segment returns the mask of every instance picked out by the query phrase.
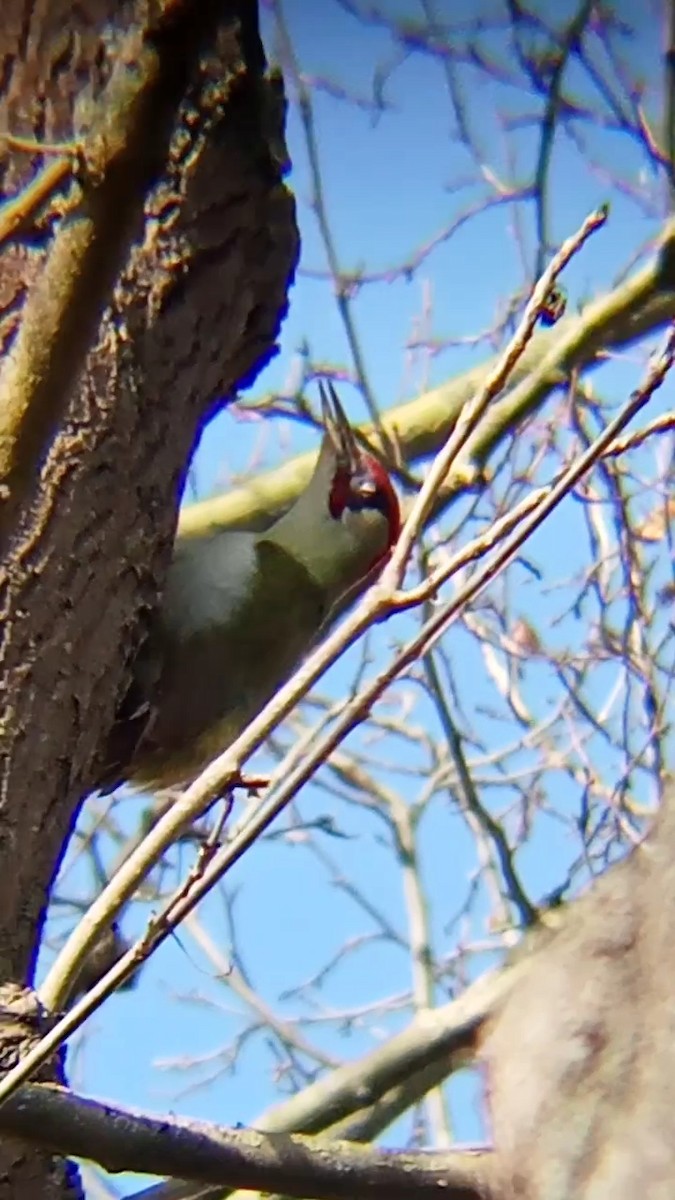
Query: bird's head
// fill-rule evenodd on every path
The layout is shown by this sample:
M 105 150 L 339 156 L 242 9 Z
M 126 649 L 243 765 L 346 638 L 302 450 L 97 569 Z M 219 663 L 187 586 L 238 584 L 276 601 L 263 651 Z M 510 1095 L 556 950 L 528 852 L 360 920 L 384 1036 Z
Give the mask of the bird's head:
M 266 536 L 280 545 L 304 565 L 314 581 L 323 591 L 328 604 L 333 605 L 347 594 L 359 594 L 371 583 L 385 564 L 399 535 L 401 522 L 398 498 L 387 472 L 378 459 L 360 446 L 332 386 L 320 386 L 323 419 L 325 431 L 318 459 L 310 481 L 295 503 Z
M 361 447 L 330 382 L 326 387 L 320 383 L 322 411 L 325 434 L 315 474 L 320 480 L 329 475 L 328 509 L 331 520 L 342 526 L 342 532 L 352 535 L 356 540 L 363 539 L 374 552 L 367 572 L 369 576 L 383 567 L 400 534 L 401 522 L 399 502 L 388 473 L 380 461 Z
M 306 488 L 291 509 L 274 527 L 272 537 L 305 566 L 314 581 L 323 590 L 327 604 L 332 605 L 347 594 L 359 594 L 370 584 L 385 564 L 400 532 L 401 517 L 397 496 L 387 472 L 378 460 L 359 445 L 333 387 L 320 387 L 325 432 L 315 470 Z

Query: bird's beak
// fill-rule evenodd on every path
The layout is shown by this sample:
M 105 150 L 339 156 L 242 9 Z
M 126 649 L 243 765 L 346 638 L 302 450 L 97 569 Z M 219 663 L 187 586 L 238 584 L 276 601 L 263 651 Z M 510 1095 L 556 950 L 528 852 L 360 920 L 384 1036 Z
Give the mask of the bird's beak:
M 346 415 L 333 386 L 330 382 L 326 386 L 321 381 L 319 385 L 322 411 L 322 418 L 326 433 L 338 461 L 352 471 L 358 470 L 362 460 L 362 453 Z

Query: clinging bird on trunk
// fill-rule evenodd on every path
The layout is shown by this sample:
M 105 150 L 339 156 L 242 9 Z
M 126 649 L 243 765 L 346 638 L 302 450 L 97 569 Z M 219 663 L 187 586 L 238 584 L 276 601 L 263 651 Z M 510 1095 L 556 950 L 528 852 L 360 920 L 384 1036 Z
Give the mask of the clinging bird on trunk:
M 401 529 L 398 499 L 384 466 L 359 445 L 331 384 L 320 389 L 325 432 L 313 476 L 291 508 L 264 532 L 226 531 L 211 532 L 177 541 L 156 623 L 138 656 L 134 682 L 125 706 L 128 712 L 131 696 L 142 696 L 147 713 L 131 753 L 112 748 L 125 745 L 124 710 L 110 740 L 115 785 L 123 780 L 146 790 L 181 787 L 192 780 L 253 719 L 311 649 L 331 613 L 345 597 L 363 592 L 385 563 Z M 103 781 L 110 787 L 112 774 Z

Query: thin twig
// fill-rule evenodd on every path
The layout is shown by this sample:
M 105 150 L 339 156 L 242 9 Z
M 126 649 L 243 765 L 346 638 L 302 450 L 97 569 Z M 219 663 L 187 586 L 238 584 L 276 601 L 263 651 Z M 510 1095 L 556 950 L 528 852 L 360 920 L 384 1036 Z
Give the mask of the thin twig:
M 605 224 L 609 212 L 605 206 L 589 215 L 575 235 L 565 241 L 536 285 L 517 329 L 503 354 L 475 397 L 465 405 L 447 442 L 436 458 L 414 503 L 382 579 L 382 586 L 393 590 L 400 586 L 414 544 L 422 530 L 435 498 L 447 475 L 490 403 L 503 389 L 515 364 L 521 356 L 534 331 L 538 318 L 556 280 L 564 268 L 591 235 Z
M 628 450 L 637 448 L 653 436 L 675 430 L 675 411 L 670 411 L 659 416 L 642 428 L 615 440 L 607 448 L 604 453 L 604 457 L 613 457 L 621 455 Z
M 491 841 L 507 893 L 508 899 L 517 911 L 521 924 L 524 928 L 535 924 L 539 912 L 526 894 L 515 868 L 513 851 L 502 826 L 482 803 L 471 776 L 465 757 L 461 738 L 454 722 L 441 680 L 433 658 L 433 652 L 424 655 L 424 668 L 429 680 L 431 689 L 437 701 L 437 711 L 457 773 L 460 801 L 485 832 Z
M 298 95 L 298 106 L 304 134 L 310 175 L 313 191 L 312 204 L 328 261 L 333 284 L 336 302 L 343 325 L 356 371 L 357 378 L 371 419 L 380 436 L 388 458 L 395 462 L 392 443 L 384 427 L 368 376 L 365 361 L 352 312 L 347 289 L 343 284 L 344 275 L 340 268 L 336 246 L 329 223 L 319 157 L 319 148 L 316 134 L 311 94 L 304 80 L 285 20 L 280 0 L 275 0 L 273 6 L 285 67 L 292 76 Z

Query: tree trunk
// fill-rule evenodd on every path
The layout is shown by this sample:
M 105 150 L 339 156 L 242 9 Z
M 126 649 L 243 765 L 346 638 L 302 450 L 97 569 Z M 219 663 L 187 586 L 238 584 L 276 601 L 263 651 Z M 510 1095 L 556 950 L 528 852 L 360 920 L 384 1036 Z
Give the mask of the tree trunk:
M 0 36 L 4 66 L 0 83 L 0 130 L 50 143 L 85 135 L 115 64 L 129 49 L 131 35 L 169 12 L 173 27 L 157 36 L 157 60 L 179 97 L 158 167 L 139 196 L 138 211 L 113 273 L 114 287 L 101 294 L 96 269 L 62 309 L 61 340 L 43 371 L 66 361 L 61 409 L 49 386 L 17 423 L 17 472 L 5 478 L 0 643 L 2 714 L 0 817 L 0 978 L 14 985 L 30 984 L 50 890 L 80 803 L 92 779 L 168 561 L 186 466 L 206 418 L 271 356 L 298 252 L 293 200 L 280 181 L 284 163 L 283 102 L 278 83 L 265 78 L 254 5 L 245 1 L 151 4 L 98 0 L 73 5 L 64 0 L 4 0 Z M 65 205 L 75 205 L 70 225 L 78 235 L 78 180 L 68 179 L 63 189 L 26 216 L 19 238 L 0 247 L 0 336 L 3 389 L 25 311 L 44 279 L 55 242 L 68 224 L 60 217 Z M 50 1161 L 5 1138 L 0 1149 L 0 1196 L 45 1197 L 77 1194 L 77 1184 Z M 35 1034 L 40 1019 L 28 994 L 13 987 L 3 996 L 2 1065 L 8 1068 Z M 14 153 L 4 164 L 3 193 L 16 195 L 42 164 L 41 155 Z M 182 63 L 181 12 L 204 25 L 192 62 Z M 159 155 L 163 147 L 149 126 L 147 153 Z M 103 236 L 100 260 L 108 271 L 114 257 Z M 117 183 L 124 190 L 127 167 Z
M 675 959 L 675 786 L 668 787 L 655 829 L 626 861 L 609 869 L 580 901 L 561 913 L 562 925 L 558 933 L 542 932 L 533 936 L 530 960 L 493 1023 L 483 1050 L 491 1069 L 491 1104 L 501 1195 L 534 1200 L 629 1200 L 644 1194 L 652 1200 L 670 1200 L 675 1182 L 675 1002 L 672 995 Z

